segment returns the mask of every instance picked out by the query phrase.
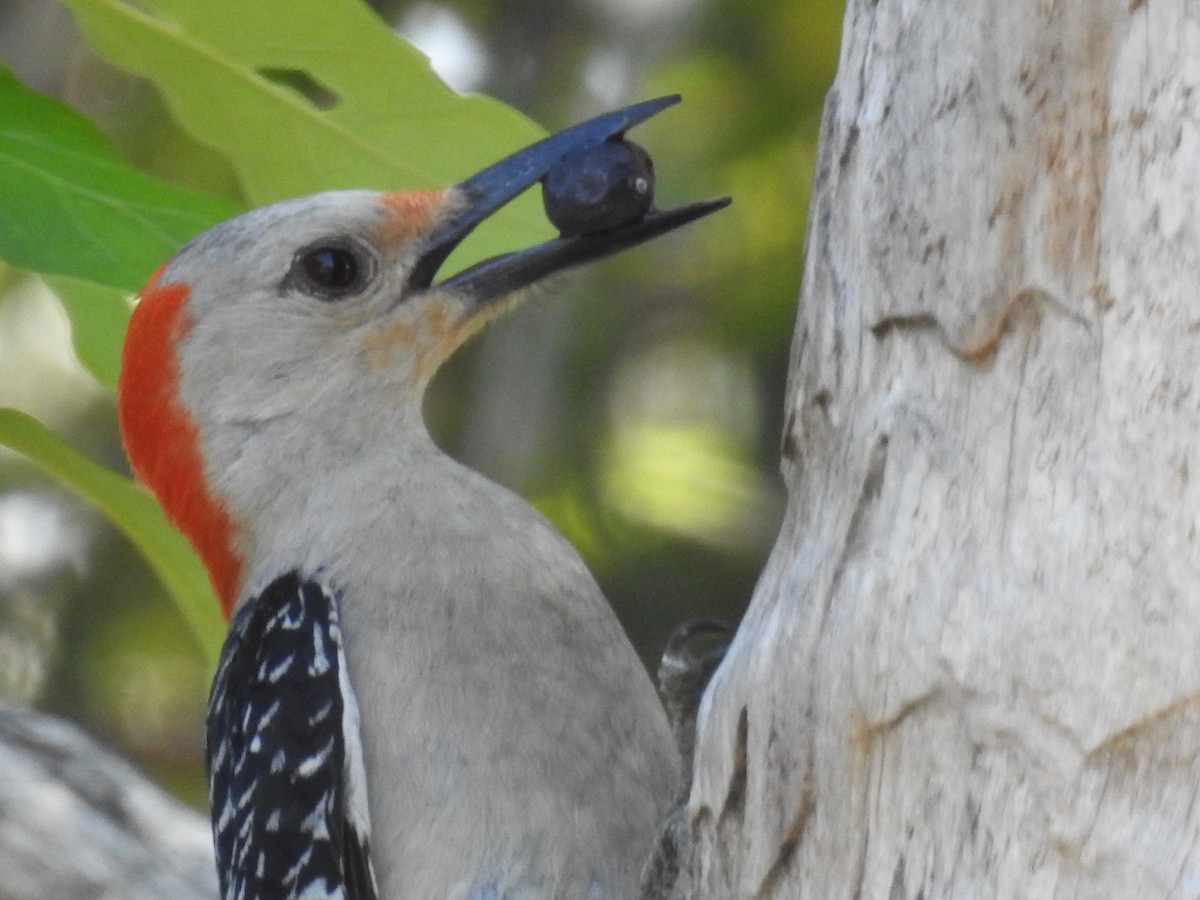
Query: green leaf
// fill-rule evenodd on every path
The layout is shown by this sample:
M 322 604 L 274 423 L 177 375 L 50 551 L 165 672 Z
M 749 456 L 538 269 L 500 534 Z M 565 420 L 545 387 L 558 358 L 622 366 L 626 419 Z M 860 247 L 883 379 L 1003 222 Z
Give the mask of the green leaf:
M 217 601 L 211 592 L 206 572 L 186 541 L 169 523 L 151 495 L 127 479 L 81 455 L 30 416 L 11 409 L 0 409 L 0 442 L 25 456 L 45 472 L 73 489 L 83 498 L 107 515 L 120 530 L 134 543 L 172 595 L 181 614 L 193 633 L 207 659 L 215 664 L 226 630 Z
M 99 0 L 66 0 L 83 32 L 106 59 L 149 78 L 159 87 L 178 122 L 199 140 L 223 153 L 233 166 L 252 206 L 332 188 L 408 189 L 442 187 L 459 181 L 499 158 L 543 136 L 544 132 L 509 107 L 482 96 L 459 96 L 437 78 L 423 55 L 393 35 L 365 4 L 354 0 Z M 551 232 L 532 193 L 497 214 L 461 258 L 465 262 L 545 239 Z
M 22 86 L 7 69 L 0 68 L 0 244 L 0 256 L 13 265 L 47 274 L 62 275 L 132 292 L 187 238 L 237 211 L 226 202 L 168 186 L 123 163 L 92 124 L 61 103 Z
M 72 341 L 77 358 L 97 381 L 114 392 L 119 374 L 124 336 L 132 309 L 128 292 L 86 281 L 59 276 L 47 276 L 43 278 L 64 306 L 70 320 Z

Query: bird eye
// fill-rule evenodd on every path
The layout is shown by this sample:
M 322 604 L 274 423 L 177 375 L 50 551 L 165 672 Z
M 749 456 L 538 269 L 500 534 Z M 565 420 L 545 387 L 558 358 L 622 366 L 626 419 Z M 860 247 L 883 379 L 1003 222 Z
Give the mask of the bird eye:
M 306 292 L 324 300 L 337 300 L 360 292 L 370 278 L 371 258 L 360 248 L 336 242 L 314 245 L 299 252 L 292 266 L 291 280 Z

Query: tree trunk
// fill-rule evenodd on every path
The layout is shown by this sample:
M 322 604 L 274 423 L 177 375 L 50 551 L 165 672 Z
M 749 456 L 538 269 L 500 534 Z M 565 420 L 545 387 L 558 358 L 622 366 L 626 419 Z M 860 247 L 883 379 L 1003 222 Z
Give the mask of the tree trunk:
M 1196 525 L 1200 491 L 1191 476 L 1200 422 L 1200 7 L 1184 1 L 1011 0 L 985 3 L 850 0 L 839 71 L 826 105 L 791 374 L 783 465 L 791 496 L 784 528 L 746 619 L 704 702 L 689 815 L 695 842 L 687 863 L 688 898 L 1195 897 L 1200 890 L 1200 705 L 1200 558 Z
M 218 895 L 208 817 L 177 802 L 132 767 L 68 722 L 38 712 L 0 706 L 0 899 L 7 900 L 210 900 Z

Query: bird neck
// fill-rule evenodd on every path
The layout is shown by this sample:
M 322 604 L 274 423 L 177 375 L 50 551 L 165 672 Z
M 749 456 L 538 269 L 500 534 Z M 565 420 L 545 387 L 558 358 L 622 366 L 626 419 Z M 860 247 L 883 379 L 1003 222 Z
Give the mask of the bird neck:
M 344 552 L 344 543 L 373 538 L 373 521 L 381 515 L 402 517 L 415 508 L 414 486 L 451 463 L 433 442 L 422 423 L 386 406 L 371 404 L 377 411 L 370 421 L 337 420 L 331 410 L 317 428 L 311 418 L 280 418 L 262 424 L 253 434 L 244 436 L 237 447 L 205 442 L 214 489 L 228 500 L 238 522 L 245 523 L 237 536 L 243 557 L 253 563 L 244 572 L 241 595 L 252 596 L 260 586 L 293 569 L 310 576 Z

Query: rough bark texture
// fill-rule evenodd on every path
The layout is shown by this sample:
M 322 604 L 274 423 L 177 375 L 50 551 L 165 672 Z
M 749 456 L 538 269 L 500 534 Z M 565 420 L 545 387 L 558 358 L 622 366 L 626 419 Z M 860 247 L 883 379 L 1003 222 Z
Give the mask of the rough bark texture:
M 0 899 L 15 900 L 211 900 L 218 894 L 207 816 L 183 806 L 73 725 L 36 712 L 0 707 Z
M 1200 7 L 1185 0 L 1012 0 L 981 3 L 850 0 L 838 76 L 827 101 L 793 360 L 783 463 L 791 500 L 783 533 L 736 640 L 703 707 L 689 821 L 695 838 L 684 895 L 693 898 L 1185 898 L 1200 894 L 1200 554 L 1198 550 L 1200 391 Z

